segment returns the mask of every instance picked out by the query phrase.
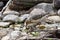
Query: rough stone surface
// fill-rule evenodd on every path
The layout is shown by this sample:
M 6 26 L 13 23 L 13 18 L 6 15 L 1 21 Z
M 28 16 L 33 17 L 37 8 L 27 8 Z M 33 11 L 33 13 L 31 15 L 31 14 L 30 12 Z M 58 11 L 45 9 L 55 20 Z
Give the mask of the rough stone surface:
M 58 15 L 60 15 L 60 8 L 58 11 Z
M 10 22 L 0 22 L 0 27 L 6 27 L 10 25 Z
M 8 30 L 4 29 L 0 29 L 0 37 L 6 36 L 8 32 Z
M 32 10 L 29 17 L 27 18 L 30 19 L 39 19 L 43 16 L 47 14 L 43 9 L 40 9 L 36 8 Z
M 2 14 L 5 15 L 19 15 L 19 12 L 13 11 L 6 11 Z
M 60 6 L 59 4 L 60 4 L 59 1 L 60 3 L 60 0 L 54 0 L 54 4 L 53 2 L 52 4 L 53 0 L 12 0 L 11 4 L 10 2 L 8 6 L 6 6 L 6 9 L 4 9 L 5 7 L 3 9 L 0 13 L 0 20 L 1 18 L 0 25 L 0 40 L 31 40 L 29 39 L 34 40 L 40 40 L 40 38 L 44 38 L 42 40 L 46 37 L 46 39 L 48 35 L 49 37 L 47 38 L 50 38 L 50 35 L 53 35 L 53 38 L 51 39 L 56 38 L 58 39 L 57 35 L 56 37 L 57 33 L 56 35 L 57 31 L 55 30 L 60 30 L 60 13 L 60 8 L 59 8 Z M 3 4 L 4 2 L 4 4 L 8 1 L 6 0 L 0 0 L 0 4 Z M 59 10 L 54 8 L 55 7 L 57 7 Z M 0 5 L 0 6 L 4 6 L 2 5 Z M 60 32 L 59 33 L 60 35 Z
M 35 7 L 35 8 L 39 8 L 44 10 L 49 13 L 53 12 L 53 5 L 49 3 L 39 3 L 41 4 L 37 4 Z
M 3 19 L 3 21 L 8 21 L 11 22 L 9 21 L 16 22 L 18 21 L 18 16 L 14 15 L 6 15 Z
M 25 20 L 29 17 L 29 14 L 23 14 L 25 15 L 21 15 L 19 18 L 19 22 L 23 22 Z

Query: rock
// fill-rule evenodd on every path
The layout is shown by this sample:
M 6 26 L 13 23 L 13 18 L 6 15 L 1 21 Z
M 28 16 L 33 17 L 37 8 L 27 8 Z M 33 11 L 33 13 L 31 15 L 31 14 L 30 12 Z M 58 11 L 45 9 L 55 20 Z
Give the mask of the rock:
M 10 40 L 16 40 L 16 37 L 17 39 L 20 35 L 20 31 L 15 31 L 11 32 L 10 38 L 11 36 Z
M 18 20 L 18 16 L 16 15 L 6 15 L 3 19 L 3 21 L 15 22 L 19 21 Z
M 16 24 L 8 26 L 11 28 L 14 28 L 14 30 L 18 30 L 19 31 L 21 26 L 23 25 L 20 24 Z
M 9 40 L 10 36 L 5 36 L 0 40 Z
M 39 19 L 43 16 L 47 14 L 44 10 L 36 8 L 34 8 L 31 12 L 29 17 L 27 18 L 30 19 L 35 19 L 33 20 Z
M 17 39 L 18 40 L 22 40 L 27 39 L 27 36 L 24 36 Z
M 2 14 L 5 15 L 19 15 L 19 12 L 13 11 L 6 11 Z
M 45 10 L 48 14 L 49 13 L 53 12 L 53 5 L 48 3 L 40 3 L 38 4 L 33 8 L 37 8 Z
M 4 4 L 1 0 L 0 5 L 1 8 L 2 6 L 3 8 Z
M 60 0 L 53 0 L 53 6 L 56 8 L 60 8 Z
M 53 2 L 53 0 L 28 0 L 30 1 L 26 0 L 13 0 L 14 3 L 18 3 L 19 5 L 19 2 L 27 2 L 32 3 L 35 2 L 33 3 L 45 2 Z
M 25 15 L 21 15 L 19 18 L 19 22 L 24 22 L 29 16 L 29 14 L 23 14 Z
M 14 27 L 15 30 L 19 31 L 20 29 L 20 27 Z
M 0 27 L 7 27 L 12 23 L 9 22 L 0 22 Z
M 43 30 L 44 29 L 46 28 L 45 25 L 37 25 L 36 27 Z
M 60 16 L 51 16 L 47 18 L 46 21 L 49 22 L 55 23 L 58 22 L 59 24 L 60 20 Z
M 0 0 L 1 1 L 10 1 L 8 0 Z
M 6 31 L 7 31 L 7 34 L 5 33 L 6 35 L 2 37 L 2 39 L 1 40 L 10 40 L 11 37 L 10 35 L 13 30 L 9 28 Z M 4 31 L 5 31 L 5 30 Z
M 12 31 L 12 32 L 1 39 L 1 40 L 5 40 L 3 39 L 8 40 L 16 40 L 20 35 L 20 31 Z
M 34 25 L 34 27 L 39 23 L 41 18 L 47 14 L 44 10 L 36 8 L 31 11 L 30 15 L 25 22 L 25 25 L 27 25 L 27 27 L 33 27 Z
M 8 33 L 9 32 L 5 29 L 0 29 L 0 37 L 6 36 Z
M 60 8 L 58 11 L 58 15 L 60 16 Z

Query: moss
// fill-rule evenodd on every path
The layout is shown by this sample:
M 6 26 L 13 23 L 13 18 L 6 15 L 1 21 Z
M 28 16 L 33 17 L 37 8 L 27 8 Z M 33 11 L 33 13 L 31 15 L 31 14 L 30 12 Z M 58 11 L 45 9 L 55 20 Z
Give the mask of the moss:
M 39 25 L 38 29 L 39 28 L 40 29 L 44 29 L 46 27 L 43 25 Z
M 32 32 L 30 33 L 34 36 L 38 36 L 40 34 L 37 32 Z

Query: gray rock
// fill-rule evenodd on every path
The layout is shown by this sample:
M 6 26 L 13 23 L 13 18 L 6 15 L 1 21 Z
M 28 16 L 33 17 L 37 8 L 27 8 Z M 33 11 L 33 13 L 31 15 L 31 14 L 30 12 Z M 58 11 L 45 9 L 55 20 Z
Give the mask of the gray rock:
M 33 3 L 34 1 L 34 3 L 45 2 L 53 2 L 53 0 L 28 0 L 30 1 L 26 0 L 13 0 L 14 3 L 25 2 Z
M 48 3 L 40 3 L 36 5 L 35 8 L 39 8 L 44 10 L 49 13 L 53 12 L 53 5 Z
M 43 16 L 47 14 L 43 9 L 35 8 L 31 11 L 29 18 L 28 16 L 28 19 L 39 19 Z
M 60 8 L 60 0 L 53 0 L 53 6 L 56 8 Z
M 4 3 L 2 2 L 0 2 L 0 7 L 3 7 L 4 5 Z
M 57 23 L 55 22 L 59 23 L 60 21 L 60 16 L 51 16 L 47 18 L 46 21 L 47 22 Z
M 10 36 L 5 36 L 0 40 L 9 40 Z
M 29 17 L 29 14 L 23 14 L 25 15 L 21 15 L 19 18 L 19 22 L 23 22 L 25 20 Z
M 1 40 L 16 40 L 16 37 L 17 39 L 20 35 L 20 31 L 13 31 L 8 35 L 4 36 Z
M 15 22 L 19 21 L 18 20 L 18 16 L 16 15 L 6 15 L 3 19 L 3 21 Z
M 0 22 L 0 27 L 7 27 L 12 23 L 9 22 Z
M 10 38 L 11 36 L 10 40 L 16 40 L 16 37 L 17 39 L 20 35 L 20 31 L 13 31 L 12 33 L 11 31 Z
M 2 28 L 4 29 L 0 29 L 0 30 L 4 30 L 0 32 L 6 33 L 2 35 L 4 35 L 1 39 L 2 40 L 9 40 L 10 39 L 10 35 L 13 30 L 9 28 Z M 5 35 L 5 34 L 6 34 L 7 35 Z
M 19 12 L 13 11 L 6 11 L 2 14 L 5 15 L 19 15 Z
M 58 11 L 58 15 L 60 16 L 60 8 Z

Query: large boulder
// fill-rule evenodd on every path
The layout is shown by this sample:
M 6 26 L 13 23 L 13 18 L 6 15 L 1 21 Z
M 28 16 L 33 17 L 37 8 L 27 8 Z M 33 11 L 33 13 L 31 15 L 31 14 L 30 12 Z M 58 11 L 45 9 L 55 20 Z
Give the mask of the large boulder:
M 0 5 L 0 11 L 1 11 L 4 5 L 4 4 L 1 0 Z
M 46 18 L 46 22 L 51 23 L 60 23 L 60 16 L 48 16 L 50 17 Z
M 8 26 L 12 23 L 8 22 L 0 22 L 0 27 L 10 27 Z
M 26 27 L 33 27 L 33 29 L 34 29 L 37 23 L 40 22 L 40 19 L 47 14 L 44 10 L 36 8 L 32 10 L 29 17 L 26 19 L 25 24 L 26 25 L 28 26 Z
M 58 15 L 60 16 L 60 8 L 58 11 Z
M 28 16 L 28 19 L 35 19 L 33 20 L 39 19 L 43 16 L 47 14 L 43 9 L 35 8 L 31 11 L 29 18 Z
M 20 31 L 13 31 L 8 35 L 4 36 L 1 40 L 16 40 L 20 35 Z
M 49 13 L 53 12 L 53 5 L 49 3 L 40 3 L 38 4 L 33 8 L 37 8 L 42 9 Z
M 20 31 L 13 31 L 12 33 L 11 31 L 10 38 L 11 36 L 10 40 L 16 40 L 20 35 L 21 34 Z

